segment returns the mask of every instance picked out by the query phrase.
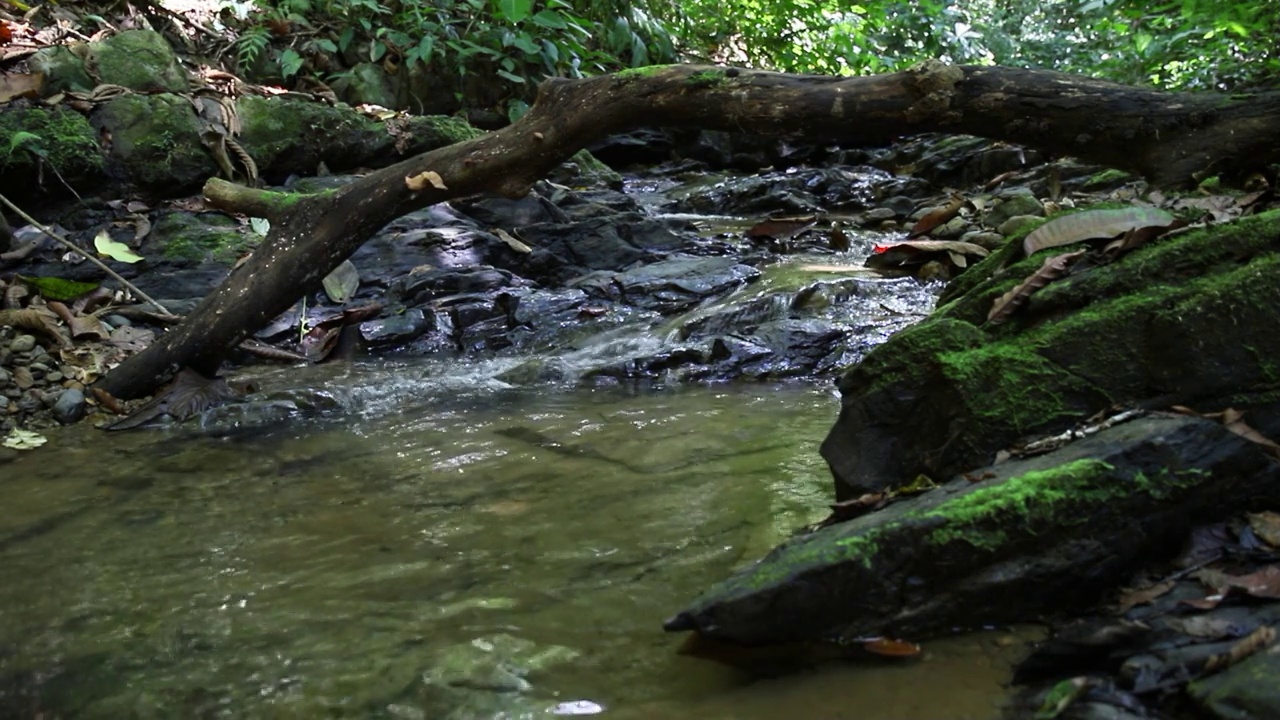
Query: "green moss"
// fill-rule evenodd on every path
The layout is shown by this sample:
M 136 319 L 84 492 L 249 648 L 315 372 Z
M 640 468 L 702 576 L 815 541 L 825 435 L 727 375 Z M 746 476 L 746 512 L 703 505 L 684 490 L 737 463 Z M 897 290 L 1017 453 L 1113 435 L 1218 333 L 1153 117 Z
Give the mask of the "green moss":
M 438 115 L 429 115 L 415 118 L 415 132 L 421 127 L 434 134 L 443 140 L 447 140 L 447 144 L 452 144 L 476 138 L 485 133 L 471 125 L 464 119 L 452 116 Z
M 1089 408 L 1082 406 L 1080 398 L 1105 395 L 1098 388 L 1076 377 L 1035 352 L 1033 345 L 1018 343 L 997 343 L 966 351 L 941 353 L 938 357 L 943 377 L 954 385 L 975 421 L 1006 427 L 1020 435 L 1055 421 L 1074 418 Z
M 728 79 L 726 73 L 722 70 L 707 70 L 695 72 L 687 78 L 686 83 L 690 86 L 696 88 L 706 88 L 719 86 L 727 83 Z
M 979 348 L 987 342 L 988 336 L 972 324 L 944 318 L 911 327 L 895 335 L 891 344 L 887 343 L 872 350 L 865 358 L 842 377 L 839 384 L 842 393 L 875 392 L 901 382 L 910 382 L 926 376 L 934 366 L 935 359 L 944 353 Z
M 1077 517 L 1067 516 L 1068 508 L 1101 503 L 1112 497 L 1122 496 L 1132 491 L 1126 484 L 1105 481 L 1113 466 L 1099 460 L 1083 459 L 1045 470 L 1030 472 L 1007 480 L 998 485 L 972 490 L 925 513 L 921 517 L 943 519 L 946 524 L 930 533 L 929 542 L 941 545 L 961 541 L 986 550 L 994 550 L 1006 542 L 1008 529 L 1019 527 L 1034 534 L 1038 528 L 1065 521 L 1074 524 L 1087 521 L 1089 515 L 1082 513 Z
M 204 213 L 197 215 L 186 213 L 173 213 L 161 217 L 156 223 L 148 240 L 147 252 L 157 252 L 165 258 L 174 260 L 230 262 L 257 245 L 261 238 L 255 234 L 243 232 L 235 220 L 219 213 Z
M 1131 180 L 1135 177 L 1127 172 L 1116 169 L 1107 169 L 1093 175 L 1086 179 L 1081 186 L 1085 189 L 1095 189 L 1117 185 Z M 1094 209 L 1095 205 L 1089 209 Z
M 654 76 L 673 66 L 671 65 L 653 65 L 626 69 L 614 73 L 614 77 L 621 80 L 628 80 L 637 78 Z
M 51 109 L 32 108 L 0 113 L 0 137 L 5 139 L 0 148 L 0 168 L 8 172 L 33 174 L 38 171 L 40 162 L 46 162 L 62 176 L 71 178 L 101 170 L 105 161 L 95 132 L 83 115 L 57 106 Z M 18 133 L 28 133 L 36 137 L 10 146 L 10 139 L 16 137 Z

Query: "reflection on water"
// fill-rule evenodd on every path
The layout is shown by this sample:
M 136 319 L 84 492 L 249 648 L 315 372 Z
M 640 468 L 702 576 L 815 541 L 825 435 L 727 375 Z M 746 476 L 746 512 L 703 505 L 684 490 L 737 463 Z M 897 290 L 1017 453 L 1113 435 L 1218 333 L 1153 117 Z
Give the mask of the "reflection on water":
M 219 439 L 165 432 L 109 434 L 78 427 L 56 435 L 49 445 L 0 468 L 0 619 L 0 713 L 24 717 L 322 717 L 455 718 L 542 717 L 559 704 L 583 699 L 615 718 L 987 718 L 993 715 L 1012 651 L 993 633 L 929 644 L 925 660 L 907 664 L 845 663 L 766 680 L 675 653 L 681 638 L 661 633 L 661 619 L 736 566 L 759 556 L 796 527 L 822 517 L 830 481 L 816 448 L 835 414 L 831 392 L 800 387 L 750 386 L 638 393 L 616 390 L 447 392 L 384 412 Z

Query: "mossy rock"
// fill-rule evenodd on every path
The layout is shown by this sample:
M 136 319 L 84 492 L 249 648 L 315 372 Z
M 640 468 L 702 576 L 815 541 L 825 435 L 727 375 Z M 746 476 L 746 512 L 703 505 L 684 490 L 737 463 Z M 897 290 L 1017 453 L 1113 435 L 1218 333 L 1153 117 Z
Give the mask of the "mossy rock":
M 931 318 L 879 346 L 840 380 L 843 412 L 821 449 L 836 478 L 837 497 L 846 499 L 924 474 L 940 479 L 989 463 L 996 452 L 1030 436 L 1058 432 L 1113 404 L 1186 404 L 1216 410 L 1224 397 L 1280 387 L 1280 323 L 1274 309 L 1280 306 L 1280 213 L 1276 211 L 1155 241 L 1114 261 L 1076 272 L 1042 289 L 1004 325 L 984 325 L 991 303 L 1039 267 L 1046 255 L 1067 250 L 1059 248 L 1016 261 L 1020 248 L 999 251 L 970 270 L 975 276 L 968 290 L 935 312 Z
M 99 177 L 104 166 L 103 154 L 96 133 L 84 116 L 74 111 L 60 107 L 47 108 L 0 108 L 0 138 L 5 138 L 0 148 L 0 174 L 5 191 L 25 196 L 38 191 L 58 192 L 64 188 L 63 183 L 83 187 L 86 182 Z
M 129 30 L 88 46 L 86 66 L 90 74 L 96 76 L 100 83 L 122 86 L 139 92 L 186 92 L 190 87 L 189 79 L 168 42 L 157 32 L 146 30 Z
M 314 174 L 321 161 L 335 172 L 366 165 L 374 158 L 391 156 L 394 140 L 382 124 L 344 105 L 333 106 L 297 98 L 267 98 L 248 96 L 237 101 L 242 130 L 238 140 L 258 165 L 260 174 L 269 181 L 280 181 L 290 174 Z
M 201 140 L 197 118 L 190 102 L 181 96 L 170 94 L 128 95 L 115 98 L 99 108 L 92 117 L 93 124 L 108 133 L 111 139 L 109 171 L 142 190 L 172 195 L 196 189 L 209 177 L 217 174 L 216 164 Z
M 44 81 L 40 91 L 45 97 L 64 92 L 90 92 L 95 84 L 86 71 L 84 60 L 66 45 L 55 45 L 38 50 L 28 61 L 31 72 L 44 75 Z
M 921 494 L 905 496 L 884 508 L 792 539 L 714 587 L 667 622 L 667 630 L 695 630 L 713 637 L 750 644 L 886 635 L 922 637 L 965 626 L 1030 620 L 1045 612 L 1077 609 L 1127 579 L 1137 566 L 1177 547 L 1193 523 L 1222 520 L 1271 496 L 1280 472 L 1265 452 L 1217 423 L 1184 415 L 1142 418 L 1109 429 L 1048 454 L 989 467 L 977 483 L 961 477 Z
M 224 214 L 215 212 L 198 213 L 172 212 L 161 216 L 155 222 L 142 250 L 143 254 L 169 260 L 204 261 L 230 263 L 244 253 L 253 249 L 262 238 L 242 228 L 236 220 Z

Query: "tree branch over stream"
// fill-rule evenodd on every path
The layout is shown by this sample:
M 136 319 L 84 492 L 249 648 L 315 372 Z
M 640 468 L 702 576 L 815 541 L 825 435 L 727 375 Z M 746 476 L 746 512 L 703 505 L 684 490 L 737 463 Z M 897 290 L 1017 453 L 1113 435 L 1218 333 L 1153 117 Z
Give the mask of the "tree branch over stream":
M 405 160 L 334 191 L 299 197 L 246 189 L 211 179 L 204 191 L 215 207 L 269 217 L 273 227 L 264 243 L 179 325 L 98 381 L 98 386 L 121 399 L 149 395 L 183 365 L 212 376 L 227 351 L 286 310 L 389 221 L 415 210 L 446 200 L 483 193 L 522 197 L 544 175 L 598 138 L 644 126 L 687 127 L 871 144 L 925 131 L 970 134 L 1017 143 L 1139 173 L 1161 186 L 1184 185 L 1209 175 L 1241 176 L 1280 160 L 1280 91 L 1247 95 L 1173 94 L 1047 71 L 927 64 L 905 72 L 857 78 L 794 75 L 730 68 L 684 65 L 640 69 L 580 80 L 551 79 L 542 84 L 536 104 L 522 119 L 507 128 Z

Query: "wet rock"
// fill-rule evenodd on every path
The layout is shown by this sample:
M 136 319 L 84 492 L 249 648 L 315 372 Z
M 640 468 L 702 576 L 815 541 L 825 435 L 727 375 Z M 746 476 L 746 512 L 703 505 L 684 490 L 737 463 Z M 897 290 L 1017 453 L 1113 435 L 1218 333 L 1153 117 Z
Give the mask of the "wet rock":
M 1043 204 L 1026 188 L 1016 188 L 1002 193 L 983 219 L 984 224 L 989 227 L 997 228 L 1012 217 L 1019 216 L 1043 216 L 1044 212 Z
M 864 224 L 874 226 L 883 221 L 898 218 L 898 214 L 894 209 L 886 207 L 879 207 L 869 210 L 861 216 Z
M 688 309 L 708 298 L 725 292 L 757 278 L 760 273 L 756 268 L 740 264 L 735 258 L 707 258 L 679 256 L 619 273 L 594 273 L 577 280 L 572 284 L 593 297 L 624 303 L 665 314 L 670 314 Z
M 966 242 L 974 244 L 989 250 L 994 250 L 1003 245 L 1006 240 L 1006 235 L 999 232 L 990 232 L 979 230 L 974 230 L 965 233 L 958 238 L 962 242 Z
M 397 347 L 409 342 L 428 332 L 440 329 L 436 313 L 419 308 L 411 308 L 401 312 L 361 323 L 359 327 L 361 335 L 371 348 Z
M 528 281 L 519 278 L 509 271 L 491 267 L 482 266 L 469 269 L 433 269 L 411 273 L 395 282 L 391 288 L 392 297 L 400 298 L 408 305 L 420 305 L 434 299 L 452 295 L 482 293 L 503 288 L 511 288 L 529 285 Z
M 937 489 L 791 540 L 712 589 L 666 623 L 668 631 L 689 631 L 746 644 L 878 635 L 919 637 L 961 626 L 1028 620 L 1047 610 L 1096 601 L 1106 589 L 1132 574 L 1142 563 L 1178 547 L 1192 520 L 1224 518 L 1251 506 L 1280 478 L 1280 468 L 1257 446 L 1213 422 L 1191 417 L 1150 417 L 1119 425 L 1045 455 L 980 469 L 978 483 L 959 477 Z
M 85 394 L 79 389 L 67 389 L 57 395 L 57 399 L 52 409 L 54 418 L 60 423 L 69 424 L 77 422 L 84 417 L 87 408 Z
M 886 172 L 868 167 L 851 168 L 796 168 L 783 172 L 774 172 L 714 182 L 702 180 L 672 189 L 666 193 L 672 202 L 671 209 L 682 212 L 725 214 L 755 214 L 766 215 L 771 213 L 804 214 L 837 210 L 856 211 L 870 208 L 882 187 L 892 182 L 893 178 Z
M 1020 235 L 1025 233 L 1042 222 L 1043 218 L 1030 215 L 1019 215 L 1010 218 L 1001 223 L 996 229 L 999 234 L 1007 238 L 1011 236 Z
M 900 219 L 910 216 L 914 211 L 918 202 L 910 197 L 902 195 L 895 195 L 884 200 L 879 203 L 881 207 L 886 208 L 893 211 L 896 217 Z
M 9 350 L 14 353 L 23 353 L 32 351 L 36 346 L 36 338 L 31 335 L 23 334 L 15 337 L 9 344 Z
M 626 214 L 568 224 L 544 223 L 522 228 L 522 238 L 534 250 L 527 254 L 515 252 L 499 241 L 485 250 L 485 259 L 492 265 L 508 269 L 516 274 L 545 285 L 556 286 L 595 270 L 617 271 L 646 262 L 654 262 L 697 241 L 692 235 L 678 232 L 662 221 L 634 214 Z
M 521 198 L 513 199 L 497 197 L 486 197 L 468 202 L 458 202 L 452 203 L 459 211 L 468 215 L 485 227 L 497 227 L 509 230 L 521 229 L 526 226 L 538 223 L 567 223 L 569 219 L 566 213 L 540 194 L 532 192 Z

